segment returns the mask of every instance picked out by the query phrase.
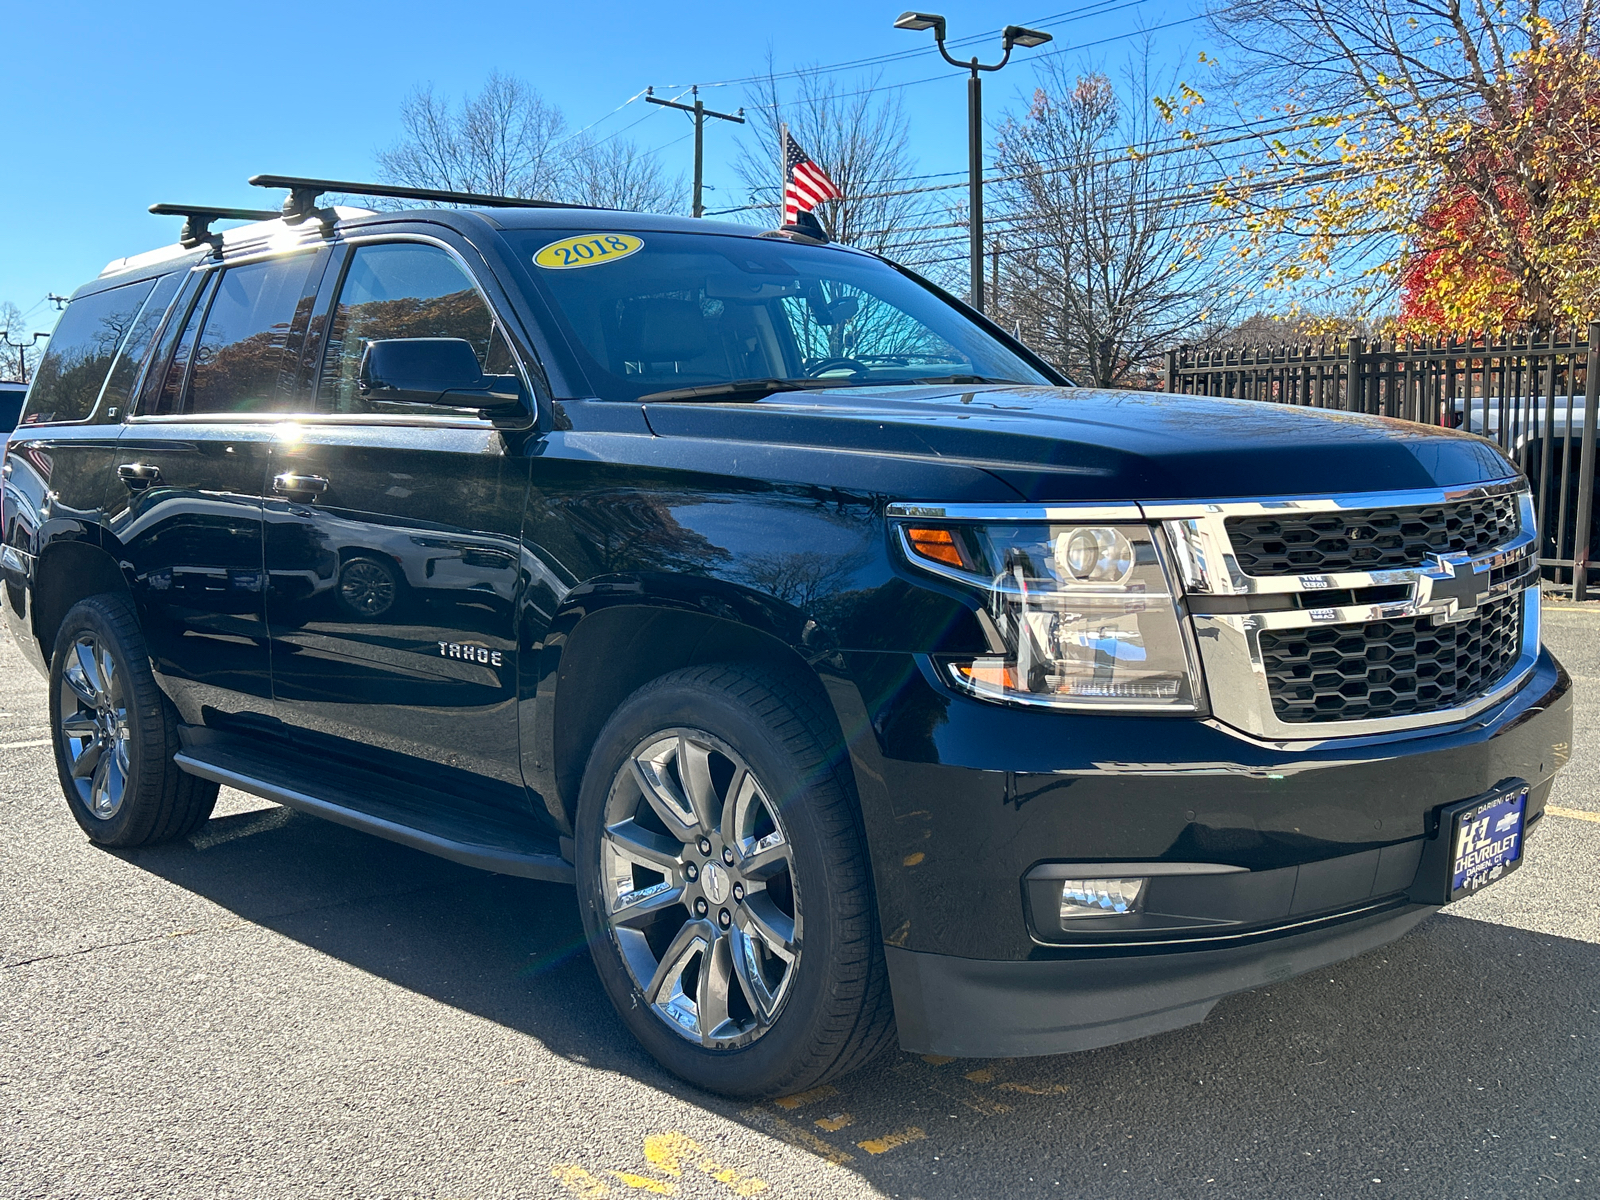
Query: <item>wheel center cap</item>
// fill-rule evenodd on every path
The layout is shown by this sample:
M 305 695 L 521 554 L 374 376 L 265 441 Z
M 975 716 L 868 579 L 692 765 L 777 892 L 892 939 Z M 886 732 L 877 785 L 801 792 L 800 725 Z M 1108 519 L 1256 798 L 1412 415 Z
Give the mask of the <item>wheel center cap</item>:
M 721 904 L 727 897 L 730 891 L 728 875 L 724 868 L 716 863 L 707 863 L 702 872 L 702 886 L 707 897 L 713 904 Z

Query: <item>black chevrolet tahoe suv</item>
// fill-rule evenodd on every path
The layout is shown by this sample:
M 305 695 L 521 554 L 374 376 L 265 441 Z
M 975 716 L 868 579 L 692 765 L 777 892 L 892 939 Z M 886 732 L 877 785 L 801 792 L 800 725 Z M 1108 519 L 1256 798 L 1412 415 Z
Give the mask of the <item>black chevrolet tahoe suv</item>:
M 574 884 L 596 970 L 624 1022 L 658 1060 L 689 1081 L 732 1095 L 784 1095 L 853 1069 L 887 1044 L 948 1056 L 1040 1055 L 1101 1046 L 1200 1022 L 1220 997 L 1318 968 L 1396 939 L 1443 905 L 1516 869 L 1572 736 L 1570 679 L 1541 643 L 1535 525 L 1525 481 L 1490 441 L 1448 429 L 1258 402 L 1079 388 L 988 320 L 906 269 L 810 234 L 549 205 L 389 211 L 319 208 L 310 188 L 295 191 L 284 215 L 113 263 L 65 309 L 4 457 L 3 606 L 16 643 L 46 677 L 59 777 L 72 814 L 94 842 L 124 848 L 185 836 L 207 819 L 221 784 L 485 870 Z

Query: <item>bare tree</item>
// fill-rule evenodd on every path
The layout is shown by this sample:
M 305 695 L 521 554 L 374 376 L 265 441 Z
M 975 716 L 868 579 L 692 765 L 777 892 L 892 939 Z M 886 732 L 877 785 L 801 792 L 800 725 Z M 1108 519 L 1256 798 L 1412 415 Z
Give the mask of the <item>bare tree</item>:
M 0 380 L 17 381 L 25 374 L 31 380 L 38 361 L 47 344 L 42 341 L 19 348 L 4 342 L 28 342 L 31 336 L 26 319 L 16 304 L 10 301 L 0 302 L 0 331 L 5 331 L 8 337 L 0 340 Z
M 781 224 L 782 186 L 779 130 L 787 123 L 791 135 L 843 192 L 843 199 L 822 202 L 816 212 L 834 240 L 913 262 L 930 206 L 914 188 L 915 161 L 909 151 L 908 124 L 898 92 L 876 90 L 877 79 L 846 81 L 814 71 L 803 71 L 791 81 L 779 81 L 769 56 L 767 73 L 748 96 L 749 134 L 743 138 L 734 168 L 748 189 L 756 219 L 773 226 Z
M 634 142 L 613 138 L 605 141 L 580 138 L 574 140 L 565 178 L 556 190 L 560 199 L 631 211 L 669 213 L 685 211 L 686 186 L 682 176 L 668 176 L 655 154 L 641 151 Z
M 430 85 L 417 88 L 401 107 L 401 122 L 406 135 L 397 145 L 378 154 L 378 164 L 388 183 L 534 198 L 550 194 L 558 180 L 560 158 L 551 151 L 566 127 L 563 115 L 523 81 L 494 71 L 480 92 L 457 104 L 438 98 Z
M 1041 83 L 1026 111 L 1005 119 L 996 138 L 996 182 L 991 186 L 994 237 L 1005 271 L 996 305 L 997 320 L 1020 329 L 1024 341 L 1084 382 L 1106 387 L 1143 375 L 1158 354 L 1198 329 L 1229 303 L 1214 266 L 1194 252 L 1200 163 L 1194 154 L 1142 155 L 1129 150 L 1166 132 L 1154 108 L 1147 51 L 1129 64 L 1122 94 L 1100 70 L 1076 76 L 1056 58 L 1040 62 Z
M 494 71 L 479 92 L 457 103 L 437 96 L 430 85 L 417 88 L 401 107 L 402 140 L 376 157 L 385 182 L 517 197 L 544 198 L 647 211 L 671 211 L 679 207 L 680 182 L 666 177 L 655 155 L 628 141 L 568 135 L 564 113 L 523 80 Z

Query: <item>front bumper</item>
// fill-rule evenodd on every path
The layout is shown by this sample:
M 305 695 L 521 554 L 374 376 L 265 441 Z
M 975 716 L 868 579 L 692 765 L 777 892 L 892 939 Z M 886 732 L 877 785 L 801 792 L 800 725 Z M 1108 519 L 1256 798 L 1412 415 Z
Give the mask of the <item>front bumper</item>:
M 1199 1023 L 1222 996 L 1276 982 L 1359 955 L 1403 936 L 1437 908 L 1401 903 L 1359 916 L 1263 940 L 1196 950 L 1053 961 L 997 962 L 886 948 L 900 1041 L 905 1050 L 959 1057 L 1005 1057 L 1075 1052 L 1114 1044 Z
M 1466 723 L 1400 736 L 1293 744 L 1250 740 L 1214 722 L 1166 718 L 1100 717 L 1018 710 L 951 695 L 910 656 L 852 655 L 849 677 L 829 680 L 842 728 L 847 731 L 865 818 L 902 1042 L 907 1048 L 951 1055 L 1012 1055 L 1086 1049 L 1199 1021 L 1219 997 L 1333 963 L 1399 937 L 1434 909 L 1408 895 L 1442 807 L 1518 778 L 1532 785 L 1527 813 L 1530 829 L 1542 814 L 1550 783 L 1571 750 L 1571 679 L 1546 651 L 1516 694 Z M 1095 919 L 1064 930 L 1035 927 L 1027 877 L 1043 864 L 1126 865 L 1107 874 L 1139 875 L 1138 864 L 1209 864 L 1243 868 L 1239 873 L 1161 885 L 1165 899 L 1204 897 L 1205 907 L 1166 906 L 1189 921 Z

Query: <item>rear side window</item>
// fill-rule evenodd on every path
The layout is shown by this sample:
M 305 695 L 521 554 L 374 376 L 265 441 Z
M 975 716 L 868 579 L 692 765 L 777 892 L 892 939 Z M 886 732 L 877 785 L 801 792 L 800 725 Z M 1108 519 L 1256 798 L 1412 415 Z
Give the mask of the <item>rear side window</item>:
M 67 307 L 50 338 L 49 347 L 40 364 L 22 424 L 84 421 L 92 415 L 117 351 L 156 281 L 147 280 L 76 298 Z
M 157 414 L 279 412 L 293 407 L 299 345 L 314 298 L 316 280 L 313 269 L 321 260 L 315 252 L 230 267 L 212 279 L 189 315 L 153 410 Z
M 183 281 L 181 272 L 161 277 L 138 313 L 110 371 L 101 399 L 107 415 L 125 411 L 149 354 L 151 344 L 172 301 Z
M 219 276 L 214 271 L 205 277 L 199 297 L 192 299 L 186 315 L 181 311 L 163 337 L 163 347 L 156 363 L 166 363 L 165 375 L 158 392 L 146 410 L 146 415 L 172 415 L 180 412 L 192 350 Z
M 282 411 L 292 403 L 297 364 L 288 352 L 292 330 L 302 328 L 315 294 L 310 271 L 317 258 L 314 253 L 264 261 L 226 269 L 210 304 L 190 369 L 186 413 Z
M 461 265 L 443 249 L 414 242 L 360 246 L 354 251 L 342 282 L 332 318 L 319 388 L 318 411 L 344 413 L 369 411 L 356 386 L 365 345 L 374 340 L 448 337 L 470 341 L 486 374 L 512 373 L 511 357 L 488 306 Z M 391 413 L 412 411 L 414 406 L 384 404 L 381 411 Z M 437 407 L 414 407 L 416 412 L 440 413 Z

